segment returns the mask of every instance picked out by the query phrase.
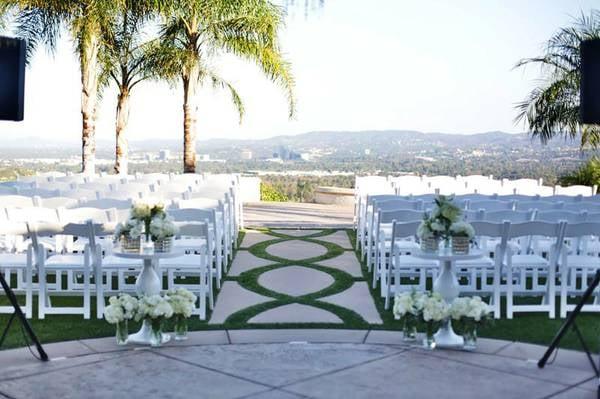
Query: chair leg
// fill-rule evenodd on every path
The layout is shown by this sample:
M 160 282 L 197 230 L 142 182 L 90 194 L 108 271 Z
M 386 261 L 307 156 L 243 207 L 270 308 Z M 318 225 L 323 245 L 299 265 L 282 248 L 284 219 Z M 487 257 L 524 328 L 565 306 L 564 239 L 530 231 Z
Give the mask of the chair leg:
M 513 278 L 512 267 L 509 265 L 506 270 L 507 274 L 506 278 L 507 282 L 507 290 L 506 297 L 507 309 L 506 311 L 508 320 L 513 318 Z
M 91 313 L 91 306 L 90 301 L 91 303 L 90 284 L 90 273 L 88 268 L 83 274 L 84 279 L 83 300 L 83 315 L 86 320 L 90 319 Z
M 44 267 L 38 267 L 38 284 L 39 288 L 38 297 L 38 319 L 45 319 L 47 293 L 46 282 L 46 273 Z

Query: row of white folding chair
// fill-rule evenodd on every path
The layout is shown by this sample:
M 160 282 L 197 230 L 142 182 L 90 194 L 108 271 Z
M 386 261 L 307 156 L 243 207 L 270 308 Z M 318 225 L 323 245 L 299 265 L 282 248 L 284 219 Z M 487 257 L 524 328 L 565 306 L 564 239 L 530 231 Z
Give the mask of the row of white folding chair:
M 498 239 L 500 243 L 495 249 L 494 257 L 476 261 L 458 262 L 457 269 L 472 268 L 480 269 L 481 278 L 486 279 L 493 275 L 492 292 L 488 292 L 491 296 L 495 317 L 500 317 L 500 294 L 505 294 L 507 301 L 507 317 L 512 318 L 515 312 L 547 312 L 552 319 L 555 315 L 556 271 L 558 255 L 561 249 L 565 222 L 551 223 L 537 221 L 512 224 L 507 221 L 502 223 L 472 222 L 477 234 Z M 414 277 L 414 270 L 420 270 L 420 278 L 428 276 L 421 270 L 439 268 L 437 262 L 426 261 L 404 253 L 401 246 L 396 245 L 396 240 L 414 236 L 418 222 L 399 223 L 394 221 L 391 239 L 392 241 L 389 262 L 381 257 L 381 270 L 383 274 L 382 286 L 386 287 L 386 301 L 388 305 L 393 290 L 398 291 L 412 287 L 402 287 L 402 276 Z M 543 235 L 554 239 L 553 249 L 548 259 L 534 254 L 521 254 L 513 247 L 507 244 L 509 240 L 532 236 L 533 235 Z M 513 303 L 516 295 L 541 296 L 541 303 L 524 305 Z M 540 270 L 544 272 L 544 284 L 529 286 L 527 279 L 539 277 L 531 270 Z M 505 282 L 502 286 L 501 277 L 505 277 Z M 535 287 L 544 287 L 542 291 Z M 479 290 L 478 294 L 486 294 Z M 422 280 L 418 284 L 425 284 Z
M 97 316 L 101 318 L 103 313 L 105 288 L 110 286 L 111 271 L 135 268 L 139 270 L 142 264 L 138 261 L 112 262 L 109 255 L 103 258 L 107 261 L 103 263 L 102 249 L 96 240 L 97 235 L 112 235 L 114 225 L 104 225 L 87 223 L 70 223 L 66 225 L 51 223 L 35 224 L 35 228 L 29 229 L 25 223 L 3 224 L 0 228 L 0 234 L 31 235 L 32 243 L 24 254 L 6 253 L 0 254 L 0 269 L 7 277 L 7 281 L 11 281 L 11 274 L 16 273 L 19 283 L 15 288 L 19 294 L 24 294 L 25 298 L 24 310 L 28 318 L 32 316 L 32 300 L 34 289 L 38 292 L 39 318 L 44 318 L 46 314 L 80 314 L 89 319 L 91 310 L 90 304 L 92 292 L 96 292 L 97 302 Z M 166 270 L 169 277 L 167 288 L 175 288 L 178 284 L 172 276 L 200 277 L 199 283 L 193 284 L 186 282 L 186 288 L 191 289 L 200 297 L 200 307 L 194 312 L 204 319 L 206 314 L 206 298 L 213 307 L 212 272 L 208 267 L 206 246 L 194 249 L 198 257 L 190 258 L 187 254 L 161 263 L 161 270 Z M 87 242 L 85 250 L 76 254 L 49 254 L 39 242 L 41 238 L 58 235 L 81 237 L 85 237 Z M 179 226 L 181 234 L 187 236 L 196 236 L 210 242 L 212 232 L 208 231 L 207 221 L 190 225 L 185 223 Z M 53 305 L 51 297 L 58 296 L 75 296 L 83 296 L 83 304 L 80 308 L 76 306 L 62 307 Z M 56 282 L 48 284 L 48 276 L 54 276 Z M 38 281 L 34 286 L 32 276 L 36 272 Z M 67 285 L 63 283 L 63 275 L 67 273 Z M 0 312 L 8 312 L 6 308 L 0 306 Z

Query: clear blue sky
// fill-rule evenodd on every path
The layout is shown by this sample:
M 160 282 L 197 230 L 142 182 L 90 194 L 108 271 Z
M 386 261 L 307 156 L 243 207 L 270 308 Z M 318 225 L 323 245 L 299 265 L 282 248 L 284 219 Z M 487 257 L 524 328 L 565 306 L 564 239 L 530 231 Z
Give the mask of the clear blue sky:
M 253 66 L 227 57 L 218 62 L 224 75 L 236 84 L 246 102 L 247 114 L 241 126 L 226 94 L 208 88 L 203 91 L 200 102 L 198 138 L 263 138 L 275 135 L 321 130 L 411 129 L 430 132 L 471 133 L 494 130 L 513 132 L 523 131 L 523 126 L 514 124 L 514 104 L 524 98 L 539 76 L 538 69 L 511 70 L 520 58 L 539 54 L 543 44 L 559 27 L 569 24 L 574 16 L 600 6 L 599 0 L 326 0 L 324 8 L 305 19 L 301 8 L 293 11 L 282 34 L 283 47 L 292 63 L 297 82 L 298 112 L 294 121 L 287 120 L 285 97 L 273 86 L 269 84 Z M 11 135 L 43 136 L 47 134 L 78 143 L 80 139 L 80 79 L 72 45 L 65 36 L 55 57 L 50 56 L 43 51 L 37 52 L 27 76 L 26 121 L 20 124 L 0 122 L 0 130 Z M 158 83 L 148 83 L 134 90 L 131 117 L 131 139 L 167 137 L 179 139 L 182 135 L 181 89 Z M 114 132 L 115 91 L 109 89 L 100 109 L 97 134 L 99 138 L 112 139 Z

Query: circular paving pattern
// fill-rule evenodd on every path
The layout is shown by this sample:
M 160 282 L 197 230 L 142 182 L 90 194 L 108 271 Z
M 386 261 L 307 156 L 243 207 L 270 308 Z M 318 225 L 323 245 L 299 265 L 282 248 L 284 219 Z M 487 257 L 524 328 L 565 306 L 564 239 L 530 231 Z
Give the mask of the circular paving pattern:
M 271 270 L 260 275 L 258 282 L 262 287 L 281 293 L 292 296 L 300 296 L 305 295 L 322 290 L 334 283 L 334 278 L 327 273 L 317 270 L 300 266 L 288 266 Z
M 327 248 L 321 245 L 315 243 L 294 239 L 295 240 L 285 241 L 268 246 L 266 250 L 268 254 L 279 258 L 291 260 L 299 260 L 320 257 L 327 254 Z
M 230 323 L 237 326 L 306 324 L 311 325 L 360 327 L 367 328 L 371 324 L 383 324 L 362 272 L 362 269 L 345 230 L 331 231 L 312 230 L 303 234 L 310 233 L 310 237 L 302 237 L 298 231 L 279 229 L 261 233 L 251 232 L 245 241 L 247 245 L 238 251 L 222 291 L 217 298 L 215 311 L 209 323 L 226 325 Z

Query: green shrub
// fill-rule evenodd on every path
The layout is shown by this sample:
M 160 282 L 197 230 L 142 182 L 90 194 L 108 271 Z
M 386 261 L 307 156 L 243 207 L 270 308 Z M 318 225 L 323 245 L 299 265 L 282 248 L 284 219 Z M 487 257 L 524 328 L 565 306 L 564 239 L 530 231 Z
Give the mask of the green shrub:
M 278 190 L 272 185 L 261 182 L 260 189 L 261 201 L 280 202 L 286 202 L 289 200 L 285 194 Z
M 585 185 L 587 186 L 600 185 L 600 158 L 595 157 L 589 159 L 586 163 L 571 173 L 560 177 L 559 182 L 562 186 L 575 185 Z

